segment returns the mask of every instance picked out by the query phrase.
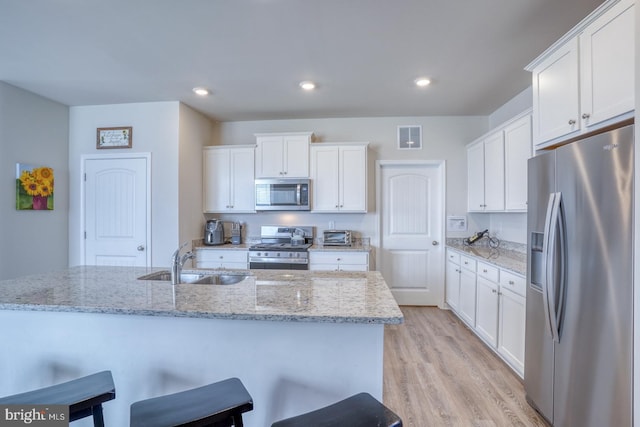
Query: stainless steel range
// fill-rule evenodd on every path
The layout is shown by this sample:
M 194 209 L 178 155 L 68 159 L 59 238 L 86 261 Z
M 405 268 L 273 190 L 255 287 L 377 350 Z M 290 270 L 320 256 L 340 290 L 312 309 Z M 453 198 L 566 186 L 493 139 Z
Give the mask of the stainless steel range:
M 261 243 L 254 245 L 249 248 L 249 263 L 250 269 L 278 269 L 301 270 L 308 270 L 308 248 L 313 244 L 313 227 L 277 226 L 261 226 Z

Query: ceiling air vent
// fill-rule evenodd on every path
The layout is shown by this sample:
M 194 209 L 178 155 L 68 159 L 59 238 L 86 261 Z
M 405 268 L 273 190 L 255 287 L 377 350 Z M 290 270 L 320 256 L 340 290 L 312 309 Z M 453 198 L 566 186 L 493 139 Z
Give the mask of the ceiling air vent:
M 422 149 L 421 130 L 421 126 L 398 126 L 398 149 Z

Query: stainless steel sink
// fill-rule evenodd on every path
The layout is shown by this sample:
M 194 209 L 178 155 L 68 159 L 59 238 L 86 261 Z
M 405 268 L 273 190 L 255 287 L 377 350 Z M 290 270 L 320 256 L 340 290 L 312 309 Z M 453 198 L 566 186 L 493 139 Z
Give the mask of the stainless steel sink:
M 249 277 L 249 274 L 239 273 L 189 273 L 185 272 L 180 275 L 180 283 L 202 284 L 228 285 L 237 283 Z M 166 270 L 152 273 L 138 277 L 139 280 L 171 281 L 171 272 Z

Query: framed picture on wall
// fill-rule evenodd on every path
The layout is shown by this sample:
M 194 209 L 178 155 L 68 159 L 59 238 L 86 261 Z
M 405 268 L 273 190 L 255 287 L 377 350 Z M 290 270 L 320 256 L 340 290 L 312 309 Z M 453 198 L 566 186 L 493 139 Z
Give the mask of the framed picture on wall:
M 28 164 L 16 163 L 16 210 L 41 210 L 45 211 L 54 209 L 54 172 L 53 168 L 45 166 L 35 166 Z
M 132 127 L 109 127 L 107 128 L 97 128 L 97 136 L 96 149 L 109 149 L 128 148 L 132 148 Z

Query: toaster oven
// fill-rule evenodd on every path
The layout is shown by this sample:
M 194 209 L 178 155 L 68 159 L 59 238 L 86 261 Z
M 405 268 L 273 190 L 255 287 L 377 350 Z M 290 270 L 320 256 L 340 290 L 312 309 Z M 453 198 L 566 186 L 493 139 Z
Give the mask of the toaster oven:
M 350 230 L 325 230 L 323 233 L 323 245 L 328 246 L 352 246 L 352 234 Z

